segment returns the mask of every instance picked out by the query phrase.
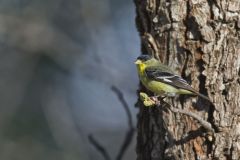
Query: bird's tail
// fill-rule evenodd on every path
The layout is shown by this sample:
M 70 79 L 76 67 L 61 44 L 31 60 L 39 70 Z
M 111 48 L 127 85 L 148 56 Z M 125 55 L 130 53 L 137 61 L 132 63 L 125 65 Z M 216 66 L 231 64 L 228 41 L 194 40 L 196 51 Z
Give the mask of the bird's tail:
M 212 101 L 206 96 L 200 93 L 196 92 L 195 93 L 196 95 L 200 97 L 209 101 L 210 102 Z

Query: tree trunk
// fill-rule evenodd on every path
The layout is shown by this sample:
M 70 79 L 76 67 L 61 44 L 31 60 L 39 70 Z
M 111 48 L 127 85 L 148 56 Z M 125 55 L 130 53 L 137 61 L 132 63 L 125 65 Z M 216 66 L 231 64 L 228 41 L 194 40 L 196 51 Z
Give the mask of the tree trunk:
M 173 99 L 167 98 L 166 101 L 174 108 L 183 109 L 196 114 L 206 121 L 210 123 L 215 131 L 215 133 L 208 132 L 195 118 L 179 113 L 174 113 L 161 107 L 145 107 L 140 100 L 138 104 L 140 110 L 138 118 L 137 159 L 144 160 L 177 159 L 181 160 L 206 159 L 227 159 L 240 160 L 240 52 L 240 0 L 175 0 L 171 1 L 167 0 L 135 0 L 136 10 L 137 15 L 136 20 L 137 28 L 141 37 L 143 53 L 153 55 L 164 63 L 168 65 L 191 84 L 191 86 L 203 94 L 208 95 L 213 104 L 207 102 L 199 98 L 191 98 L 184 96 L 177 97 Z M 146 91 L 141 85 L 140 91 Z

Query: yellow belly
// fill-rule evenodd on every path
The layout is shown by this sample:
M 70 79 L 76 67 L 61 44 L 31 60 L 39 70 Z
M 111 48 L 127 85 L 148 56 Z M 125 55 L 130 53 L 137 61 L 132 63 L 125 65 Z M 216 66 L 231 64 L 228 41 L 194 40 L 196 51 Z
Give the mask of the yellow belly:
M 192 94 L 192 92 L 185 90 L 176 88 L 170 85 L 160 82 L 156 81 L 148 80 L 145 78 L 141 80 L 141 81 L 146 88 L 151 91 L 159 95 L 165 94 L 174 96 L 176 94 Z
M 170 86 L 170 85 L 155 81 L 142 81 L 143 85 L 148 89 L 153 92 L 157 94 L 162 94 L 168 92 L 172 93 L 176 93 L 177 91 L 178 90 L 174 87 Z

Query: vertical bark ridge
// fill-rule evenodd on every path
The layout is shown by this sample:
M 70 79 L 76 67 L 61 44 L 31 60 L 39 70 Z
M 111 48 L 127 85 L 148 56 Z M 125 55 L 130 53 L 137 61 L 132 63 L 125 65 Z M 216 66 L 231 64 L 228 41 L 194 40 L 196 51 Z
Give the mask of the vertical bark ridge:
M 209 96 L 212 101 L 214 106 L 198 98 L 187 98 L 183 96 L 179 98 L 167 99 L 168 103 L 177 108 L 181 108 L 188 110 L 197 114 L 207 121 L 211 123 L 218 132 L 213 135 L 209 135 L 195 120 L 188 116 L 170 112 L 157 108 L 146 108 L 139 101 L 138 134 L 138 141 L 137 148 L 138 160 L 177 159 L 191 160 L 196 159 L 240 159 L 240 72 L 240 1 L 236 0 L 227 1 L 213 0 L 179 0 L 175 1 L 161 0 L 135 0 L 137 14 L 136 19 L 136 23 L 139 33 L 142 38 L 142 51 L 149 54 L 158 55 L 163 62 L 168 65 L 190 82 L 193 87 L 201 93 Z M 143 35 L 147 35 L 155 40 L 150 40 Z M 142 87 L 141 90 L 146 91 Z

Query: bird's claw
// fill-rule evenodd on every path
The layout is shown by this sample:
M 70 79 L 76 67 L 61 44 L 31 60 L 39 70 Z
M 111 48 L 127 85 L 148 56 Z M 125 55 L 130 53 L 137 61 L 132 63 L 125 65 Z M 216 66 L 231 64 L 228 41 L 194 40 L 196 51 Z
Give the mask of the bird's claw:
M 160 97 L 159 95 L 155 96 L 153 96 L 149 97 L 146 93 L 142 92 L 140 92 L 140 98 L 144 105 L 144 106 L 149 107 L 151 107 L 155 105 L 160 105 L 159 96 L 161 99 L 162 100 L 166 97 Z

